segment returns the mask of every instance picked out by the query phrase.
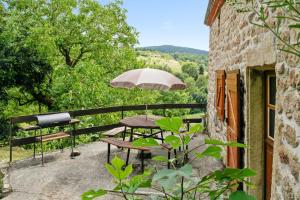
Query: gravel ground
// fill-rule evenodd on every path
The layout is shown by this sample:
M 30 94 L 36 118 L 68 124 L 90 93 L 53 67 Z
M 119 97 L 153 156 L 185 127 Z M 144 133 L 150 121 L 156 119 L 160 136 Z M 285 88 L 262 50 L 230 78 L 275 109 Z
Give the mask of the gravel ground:
M 106 171 L 103 166 L 106 160 L 107 145 L 101 142 L 96 142 L 78 146 L 77 149 L 82 154 L 74 159 L 70 159 L 70 149 L 65 149 L 64 152 L 57 152 L 46 154 L 44 158 L 45 162 L 45 166 L 41 166 L 41 162 L 40 157 L 15 162 L 9 167 L 8 181 L 12 187 L 12 191 L 8 196 L 3 199 L 8 200 L 57 200 L 55 199 L 74 200 L 79 199 L 82 193 L 90 189 L 96 189 L 100 187 L 107 189 L 112 189 L 114 185 L 112 178 Z M 211 158 L 204 158 L 201 160 L 193 162 L 194 171 L 195 175 L 203 176 L 212 171 L 223 167 L 220 161 L 217 161 Z M 203 143 L 204 136 L 197 136 L 192 141 L 191 148 L 196 145 Z M 124 159 L 126 158 L 126 152 L 116 148 L 113 148 L 112 155 L 116 154 L 120 156 Z M 133 151 L 130 158 L 130 162 L 139 166 L 140 161 L 136 157 L 137 152 Z M 107 195 L 106 196 L 98 199 L 113 200 L 122 199 L 119 196 Z M 153 155 L 164 155 L 167 153 L 159 148 L 157 148 L 152 151 Z M 146 166 L 152 165 L 154 161 L 148 160 L 146 162 Z M 139 173 L 139 168 L 135 169 L 135 173 Z

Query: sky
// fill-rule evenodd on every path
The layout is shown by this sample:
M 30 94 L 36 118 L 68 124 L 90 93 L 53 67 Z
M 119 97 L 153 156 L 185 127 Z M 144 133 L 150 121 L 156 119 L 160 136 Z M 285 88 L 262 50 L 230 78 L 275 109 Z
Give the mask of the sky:
M 208 50 L 209 38 L 209 28 L 204 25 L 204 21 L 208 0 L 123 0 L 124 4 L 123 7 L 128 11 L 127 15 L 128 19 L 127 20 L 128 24 L 136 28 L 139 33 L 139 46 L 173 45 L 194 48 L 204 50 Z M 101 3 L 106 3 L 111 0 L 100 0 Z

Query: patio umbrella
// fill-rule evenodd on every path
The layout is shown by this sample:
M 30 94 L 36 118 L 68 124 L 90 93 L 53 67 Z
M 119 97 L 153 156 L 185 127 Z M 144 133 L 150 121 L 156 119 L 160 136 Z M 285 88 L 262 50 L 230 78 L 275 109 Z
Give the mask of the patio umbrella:
M 172 74 L 162 70 L 148 68 L 145 68 L 141 69 L 137 69 L 128 71 L 120 75 L 111 81 L 111 85 L 114 87 L 129 88 L 129 89 L 137 87 L 140 88 L 151 89 L 164 90 L 162 91 L 171 90 L 176 90 L 185 89 L 186 85 L 178 78 Z
M 148 68 L 144 68 L 142 69 L 136 69 L 128 71 L 120 75 L 111 81 L 111 86 L 116 87 L 123 88 L 127 88 L 129 89 L 134 88 L 153 89 L 165 91 L 168 90 L 179 90 L 184 89 L 186 88 L 186 84 L 184 83 L 178 78 L 172 74 L 162 70 Z M 147 111 L 147 103 L 146 105 L 146 113 Z

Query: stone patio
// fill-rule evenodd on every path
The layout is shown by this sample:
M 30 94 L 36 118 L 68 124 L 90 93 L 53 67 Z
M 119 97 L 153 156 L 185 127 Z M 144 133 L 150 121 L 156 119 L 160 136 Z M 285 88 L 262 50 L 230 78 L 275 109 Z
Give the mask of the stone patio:
M 10 194 L 3 199 L 8 200 L 43 200 L 70 199 L 74 200 L 79 199 L 82 193 L 90 189 L 95 189 L 99 188 L 112 189 L 114 185 L 112 178 L 106 171 L 103 166 L 106 161 L 107 144 L 100 142 L 92 143 L 78 146 L 77 148 L 82 154 L 74 159 L 69 159 L 70 151 L 68 148 L 63 152 L 60 151 L 46 154 L 45 159 L 45 166 L 41 166 L 40 158 L 30 159 L 14 162 L 8 169 L 8 175 L 5 181 L 10 184 L 12 191 Z M 217 161 L 212 158 L 204 158 L 193 163 L 194 170 L 195 175 L 203 176 L 212 171 L 223 167 L 220 161 Z M 139 172 L 139 167 L 140 161 L 136 157 L 137 152 L 133 151 L 130 158 L 130 162 L 134 163 L 138 166 L 135 170 L 135 174 Z M 203 143 L 204 136 L 199 135 L 192 140 L 191 147 Z M 125 160 L 126 152 L 113 147 L 112 155 L 117 154 Z M 166 152 L 158 148 L 156 148 L 152 151 L 154 155 L 166 155 Z M 119 196 L 107 195 L 101 199 L 112 200 L 121 199 Z M 153 164 L 151 160 L 147 160 L 145 165 Z

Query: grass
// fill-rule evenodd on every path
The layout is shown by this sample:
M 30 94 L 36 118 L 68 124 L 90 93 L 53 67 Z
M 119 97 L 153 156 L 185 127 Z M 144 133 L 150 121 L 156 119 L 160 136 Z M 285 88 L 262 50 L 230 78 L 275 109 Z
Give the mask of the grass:
M 23 148 L 19 147 L 14 147 L 13 150 L 13 160 L 19 160 L 27 158 L 32 156 L 33 154 L 33 150 L 27 150 Z M 9 160 L 9 148 L 8 146 L 6 147 L 0 147 L 0 161 L 4 162 L 8 162 Z
M 162 66 L 169 67 L 173 72 L 177 72 L 180 73 L 181 71 L 181 64 L 177 61 L 171 56 L 167 54 L 160 53 L 154 52 L 143 52 L 143 54 L 138 57 L 138 59 L 145 62 L 146 66 Z
M 189 114 L 182 117 L 186 119 L 193 118 L 200 118 L 206 115 L 204 114 L 206 113 L 197 113 L 193 114 Z

